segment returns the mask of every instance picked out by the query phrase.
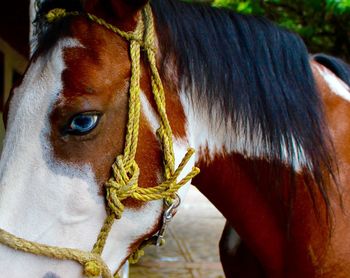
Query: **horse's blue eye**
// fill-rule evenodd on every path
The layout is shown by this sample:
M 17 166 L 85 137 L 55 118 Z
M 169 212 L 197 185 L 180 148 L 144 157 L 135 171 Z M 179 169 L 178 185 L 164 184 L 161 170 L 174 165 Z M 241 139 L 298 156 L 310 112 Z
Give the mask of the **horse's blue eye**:
M 91 131 L 97 126 L 99 118 L 99 114 L 83 113 L 74 117 L 71 121 L 68 127 L 68 132 L 72 134 L 81 135 L 85 134 Z

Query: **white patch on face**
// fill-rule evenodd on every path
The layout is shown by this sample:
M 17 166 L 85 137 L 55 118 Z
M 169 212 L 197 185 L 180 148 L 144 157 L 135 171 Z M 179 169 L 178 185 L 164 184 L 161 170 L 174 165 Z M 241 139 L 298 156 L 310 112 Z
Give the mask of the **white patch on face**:
M 323 66 L 316 66 L 317 69 L 321 75 L 327 83 L 333 93 L 350 102 L 350 90 L 349 86 L 345 83 L 332 72 L 325 67 Z
M 119 267 L 121 263 L 129 254 L 130 245 L 144 235 L 150 232 L 151 230 L 157 222 L 163 210 L 163 204 L 162 200 L 147 202 L 141 209 L 134 210 L 134 209 L 125 208 L 121 219 L 115 221 L 109 236 L 107 240 L 105 248 L 103 252 L 103 257 L 113 272 L 115 272 Z
M 248 158 L 266 159 L 270 159 L 269 148 L 263 141 L 261 129 L 255 130 L 243 125 L 241 121 L 237 122 L 238 130 L 237 134 L 233 133 L 232 122 L 225 122 L 222 118 L 222 113 L 219 107 L 213 107 L 211 116 L 209 112 L 200 105 L 193 105 L 185 91 L 180 92 L 180 99 L 184 109 L 187 121 L 187 129 L 189 144 L 197 150 L 196 162 L 204 153 L 207 148 L 209 157 L 209 162 L 217 156 L 226 155 L 232 153 L 238 153 L 243 155 Z M 296 171 L 308 165 L 302 148 L 293 140 L 295 146 L 293 155 L 288 155 L 286 145 L 280 146 L 284 151 L 282 161 L 289 165 L 292 165 Z
M 10 112 L 8 120 L 8 128 L 0 164 L 0 227 L 17 236 L 30 240 L 54 246 L 74 248 L 86 251 L 91 250 L 106 216 L 104 198 L 98 194 L 99 187 L 95 180 L 95 176 L 89 164 L 78 168 L 76 165 L 57 162 L 52 154 L 52 148 L 49 142 L 50 127 L 49 116 L 55 103 L 59 99 L 63 86 L 61 76 L 65 66 L 63 58 L 63 52 L 65 48 L 74 47 L 82 47 L 78 41 L 71 39 L 61 39 L 52 50 L 32 63 L 26 74 L 21 86 L 16 89 L 10 105 Z M 162 201 L 149 203 L 141 211 L 126 209 L 121 220 L 117 221 L 111 232 L 103 257 L 112 269 L 117 269 L 128 254 L 128 249 L 134 240 L 138 239 L 154 226 L 162 209 Z M 1 276 L 8 277 L 42 277 L 48 273 L 54 273 L 62 277 L 82 277 L 82 268 L 79 264 L 69 261 L 61 261 L 16 251 L 0 244 L 0 268 L 2 272 Z
M 16 89 L 10 107 L 6 137 L 0 164 L 0 227 L 16 235 L 25 239 L 47 244 L 88 250 L 92 245 L 105 215 L 103 201 L 97 202 L 98 190 L 93 173 L 88 165 L 79 168 L 72 165 L 68 166 L 58 163 L 54 160 L 49 142 L 50 125 L 48 118 L 53 105 L 57 100 L 62 90 L 61 74 L 65 67 L 63 59 L 63 49 L 71 47 L 79 47 L 80 43 L 72 39 L 59 40 L 56 46 L 44 56 L 38 57 L 36 61 L 32 63 L 25 76 L 21 86 Z M 76 277 L 81 273 L 81 269 L 75 263 L 69 262 L 60 262 L 16 251 L 0 245 L 0 267 L 3 271 L 2 275 L 9 277 L 21 277 L 24 268 L 26 275 L 33 277 L 42 277 L 48 272 L 54 272 L 67 277 Z

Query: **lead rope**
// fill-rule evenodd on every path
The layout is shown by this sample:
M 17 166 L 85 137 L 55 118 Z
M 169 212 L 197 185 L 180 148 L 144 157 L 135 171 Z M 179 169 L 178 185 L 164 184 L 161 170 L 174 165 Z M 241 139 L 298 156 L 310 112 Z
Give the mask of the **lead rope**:
M 199 169 L 195 167 L 182 179 L 178 182 L 177 180 L 183 169 L 194 153 L 194 149 L 189 149 L 179 165 L 176 169 L 173 149 L 172 132 L 166 113 L 166 107 L 164 90 L 156 64 L 155 31 L 151 7 L 146 5 L 134 32 L 125 32 L 91 14 L 86 14 L 89 19 L 119 35 L 130 42 L 131 75 L 129 93 L 129 111 L 124 153 L 118 156 L 112 167 L 112 177 L 106 182 L 107 216 L 91 253 L 75 249 L 56 247 L 29 241 L 15 236 L 5 231 L 0 228 L 0 243 L 17 250 L 43 256 L 64 260 L 73 260 L 84 266 L 84 275 L 89 278 L 101 276 L 105 278 L 119 277 L 117 273 L 113 275 L 101 257 L 107 238 L 115 219 L 120 219 L 124 208 L 122 201 L 127 198 L 133 198 L 143 202 L 162 199 L 169 203 L 173 202 L 174 196 L 178 189 L 199 173 Z M 152 90 L 160 119 L 160 127 L 157 131 L 163 152 L 164 170 L 165 181 L 154 187 L 142 188 L 138 186 L 139 168 L 135 160 L 138 142 L 140 110 L 140 78 L 141 74 L 140 61 L 140 55 L 141 47 L 145 50 L 151 71 Z M 50 24 L 67 16 L 78 16 L 80 12 L 68 12 L 63 9 L 53 9 L 45 17 Z M 142 254 L 142 250 L 138 250 L 131 256 L 131 260 L 135 260 Z

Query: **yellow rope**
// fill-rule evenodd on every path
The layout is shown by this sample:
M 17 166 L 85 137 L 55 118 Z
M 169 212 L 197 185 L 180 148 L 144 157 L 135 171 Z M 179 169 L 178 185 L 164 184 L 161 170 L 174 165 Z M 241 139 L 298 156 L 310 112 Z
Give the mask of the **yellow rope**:
M 199 173 L 199 169 L 195 167 L 182 179 L 177 183 L 177 179 L 183 169 L 195 151 L 193 149 L 189 149 L 182 161 L 179 165 L 175 172 L 170 175 L 167 180 L 157 186 L 145 188 L 138 187 L 137 180 L 138 180 L 139 170 L 136 163 L 132 164 L 136 169 L 132 171 L 134 175 L 129 178 L 123 167 L 123 162 L 121 156 L 118 156 L 116 163 L 112 166 L 113 174 L 111 178 L 106 182 L 107 198 L 108 204 L 111 209 L 117 218 L 120 218 L 124 207 L 121 201 L 130 197 L 142 201 L 149 201 L 161 199 L 165 199 L 170 203 L 178 189 Z
M 20 238 L 0 229 L 0 242 L 14 249 L 39 255 L 65 260 L 73 260 L 84 266 L 84 275 L 91 277 L 101 276 L 105 278 L 119 277 L 117 273 L 113 276 L 101 257 L 108 235 L 115 219 L 121 217 L 124 209 L 123 200 L 130 198 L 145 202 L 155 200 L 163 199 L 171 203 L 177 190 L 199 173 L 199 169 L 195 167 L 183 178 L 178 182 L 179 176 L 195 151 L 190 148 L 176 169 L 173 149 L 172 132 L 167 116 L 164 90 L 156 63 L 155 32 L 151 7 L 146 5 L 136 28 L 134 32 L 125 32 L 91 14 L 86 14 L 89 19 L 119 35 L 130 42 L 131 75 L 129 93 L 129 107 L 127 129 L 123 154 L 118 156 L 112 166 L 112 175 L 106 183 L 107 216 L 92 251 L 86 252 L 74 249 L 50 246 L 33 242 Z M 160 119 L 160 126 L 157 132 L 163 152 L 164 172 L 165 180 L 157 186 L 144 188 L 138 187 L 138 180 L 140 171 L 135 159 L 138 142 L 139 124 L 141 104 L 140 99 L 140 84 L 141 72 L 140 57 L 141 47 L 146 53 L 151 72 L 151 82 L 153 94 Z M 46 19 L 50 24 L 67 16 L 78 16 L 80 12 L 68 12 L 63 9 L 53 9 L 46 15 Z M 147 244 L 143 244 L 141 248 L 135 251 L 130 257 L 130 261 L 137 261 L 143 254 L 142 248 Z
M 84 274 L 88 277 L 95 277 L 100 275 L 104 278 L 111 278 L 112 276 L 110 271 L 107 266 L 103 261 L 100 256 L 92 253 L 69 248 L 62 248 L 49 246 L 47 245 L 29 241 L 15 236 L 1 229 L 0 230 L 0 243 L 1 243 L 13 249 L 53 258 L 63 260 L 73 260 L 79 263 L 84 266 Z

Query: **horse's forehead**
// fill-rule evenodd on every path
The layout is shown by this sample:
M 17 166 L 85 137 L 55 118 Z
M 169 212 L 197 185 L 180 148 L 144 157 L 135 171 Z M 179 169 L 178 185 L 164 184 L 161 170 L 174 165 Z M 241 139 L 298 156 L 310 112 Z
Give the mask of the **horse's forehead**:
M 65 90 L 63 92 L 64 95 L 71 97 L 78 96 L 82 94 L 92 95 L 90 93 L 96 93 L 101 97 L 108 92 L 111 87 L 115 87 L 119 85 L 123 87 L 126 86 L 125 82 L 128 78 L 130 74 L 130 65 L 127 42 L 117 35 L 96 24 L 89 24 L 89 22 L 78 20 L 73 24 L 71 36 L 78 41 L 82 47 L 73 48 L 69 48 L 64 51 L 64 59 L 66 68 L 62 76 Z

